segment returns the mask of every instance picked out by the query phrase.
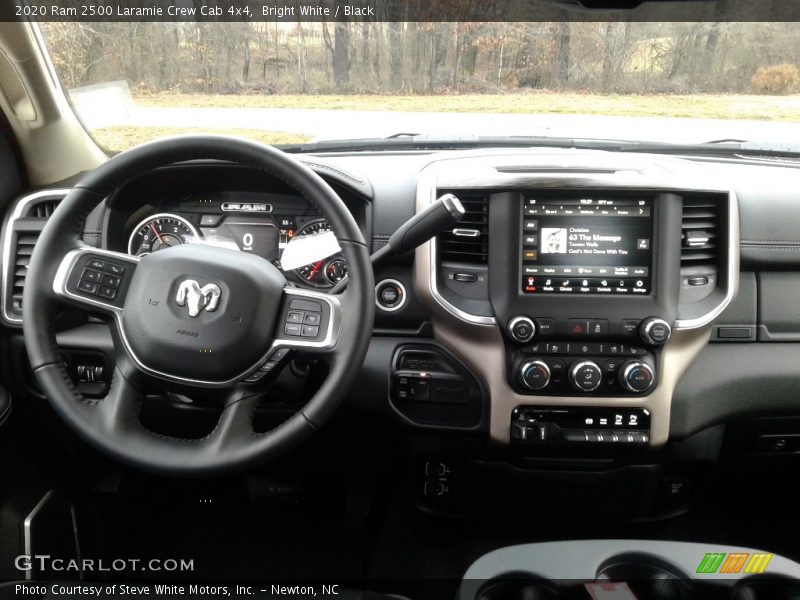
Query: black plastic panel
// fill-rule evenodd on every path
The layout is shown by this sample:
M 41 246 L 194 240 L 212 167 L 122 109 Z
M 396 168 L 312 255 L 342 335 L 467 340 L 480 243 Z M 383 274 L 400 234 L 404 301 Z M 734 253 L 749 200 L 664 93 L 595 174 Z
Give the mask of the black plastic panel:
M 392 359 L 389 382 L 389 401 L 396 412 L 409 422 L 415 425 L 462 429 L 474 429 L 480 427 L 485 410 L 485 395 L 479 382 L 457 359 L 448 352 L 434 344 L 410 344 L 398 346 Z
M 800 415 L 800 344 L 776 343 L 751 343 L 747 344 L 716 344 L 708 346 L 695 360 L 680 381 L 673 395 L 670 430 L 670 438 L 682 438 L 713 425 L 739 419 L 770 415 Z
M 792 272 L 760 272 L 758 276 L 759 310 L 759 332 L 758 337 L 760 341 L 800 341 L 800 310 L 798 310 L 798 299 L 800 299 L 800 273 Z

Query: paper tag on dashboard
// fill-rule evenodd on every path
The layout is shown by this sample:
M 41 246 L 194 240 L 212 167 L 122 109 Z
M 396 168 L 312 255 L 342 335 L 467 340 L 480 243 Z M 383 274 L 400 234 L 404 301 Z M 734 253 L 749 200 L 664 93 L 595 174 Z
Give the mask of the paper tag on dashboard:
M 287 244 L 280 258 L 281 268 L 286 272 L 324 259 L 342 251 L 334 233 L 330 231 L 320 233 L 295 237 Z

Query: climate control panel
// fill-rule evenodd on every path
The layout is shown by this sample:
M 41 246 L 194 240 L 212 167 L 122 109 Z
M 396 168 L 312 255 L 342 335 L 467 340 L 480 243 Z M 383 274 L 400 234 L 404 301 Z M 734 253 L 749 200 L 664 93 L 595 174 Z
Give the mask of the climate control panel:
M 642 347 L 616 343 L 600 343 L 552 341 L 533 344 L 511 353 L 510 378 L 513 387 L 522 394 L 581 395 L 601 395 L 612 396 L 629 395 L 644 396 L 656 386 L 656 354 Z

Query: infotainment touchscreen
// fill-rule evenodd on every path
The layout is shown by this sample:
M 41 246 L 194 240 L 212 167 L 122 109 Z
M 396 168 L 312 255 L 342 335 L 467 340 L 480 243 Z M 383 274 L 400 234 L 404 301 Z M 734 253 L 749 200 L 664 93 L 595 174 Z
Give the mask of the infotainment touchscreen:
M 521 279 L 523 294 L 574 294 L 647 295 L 651 293 L 653 216 L 652 198 L 618 197 L 600 194 L 563 197 L 531 194 L 524 198 L 522 210 Z

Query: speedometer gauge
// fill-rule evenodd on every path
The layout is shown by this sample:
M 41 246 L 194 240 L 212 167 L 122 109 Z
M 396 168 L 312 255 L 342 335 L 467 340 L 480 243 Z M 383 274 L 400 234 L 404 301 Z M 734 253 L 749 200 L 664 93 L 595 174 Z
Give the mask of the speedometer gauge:
M 128 254 L 142 256 L 170 247 L 195 241 L 199 236 L 195 227 L 185 219 L 174 214 L 164 213 L 148 217 L 135 227 L 129 239 L 128 246 Z

